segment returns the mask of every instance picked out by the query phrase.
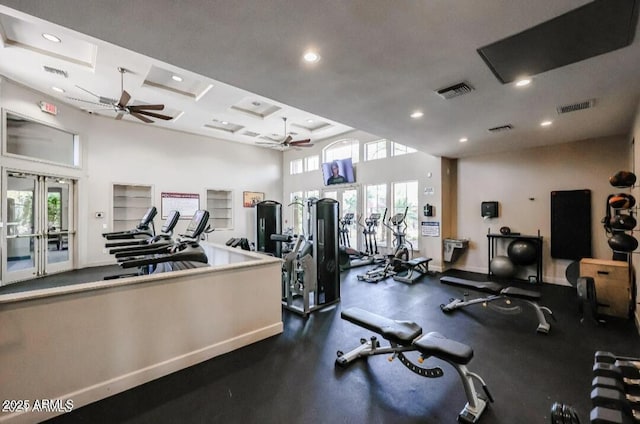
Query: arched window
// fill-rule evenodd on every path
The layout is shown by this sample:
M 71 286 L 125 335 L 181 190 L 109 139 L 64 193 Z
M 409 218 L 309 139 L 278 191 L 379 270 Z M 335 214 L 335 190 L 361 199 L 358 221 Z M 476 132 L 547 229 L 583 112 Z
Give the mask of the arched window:
M 359 159 L 359 140 L 355 139 L 342 139 L 334 142 L 327 146 L 323 150 L 323 163 L 331 162 L 332 160 L 351 158 L 353 163 L 357 163 Z

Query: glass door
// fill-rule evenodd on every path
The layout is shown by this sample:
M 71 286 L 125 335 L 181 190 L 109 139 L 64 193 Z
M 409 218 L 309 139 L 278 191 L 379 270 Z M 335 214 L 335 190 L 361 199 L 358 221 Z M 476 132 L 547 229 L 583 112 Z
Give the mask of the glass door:
M 340 210 L 341 218 L 347 213 L 353 213 L 355 217 L 352 225 L 348 227 L 348 236 L 352 249 L 361 250 L 363 242 L 359 236 L 357 235 L 362 233 L 361 228 L 358 224 L 359 212 L 359 189 L 351 186 L 347 188 L 337 188 L 333 187 L 323 191 L 323 197 L 327 198 L 331 198 L 340 202 Z
M 73 189 L 73 180 L 65 179 L 12 171 L 7 171 L 5 175 L 3 219 L 4 225 L 3 250 L 7 253 L 3 256 L 2 271 L 2 283 L 6 284 L 45 275 L 51 272 L 57 272 L 72 269 L 73 235 L 73 212 L 74 208 Z

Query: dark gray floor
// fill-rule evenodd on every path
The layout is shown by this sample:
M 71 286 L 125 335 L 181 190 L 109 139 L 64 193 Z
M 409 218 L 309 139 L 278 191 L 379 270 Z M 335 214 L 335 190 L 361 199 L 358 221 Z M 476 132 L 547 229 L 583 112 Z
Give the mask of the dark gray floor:
M 496 424 L 549 423 L 549 409 L 555 400 L 577 407 L 583 423 L 587 421 L 590 405 L 589 396 L 594 351 L 605 350 L 621 355 L 640 356 L 640 339 L 632 321 L 610 321 L 605 326 L 579 320 L 573 288 L 552 285 L 528 286 L 543 291 L 543 304 L 553 309 L 557 319 L 548 335 L 536 334 L 537 321 L 531 309 L 524 308 L 521 315 L 504 315 L 479 305 L 448 315 L 441 312 L 439 305 L 463 293 L 460 288 L 440 284 L 437 277 L 428 277 L 414 285 L 406 285 L 389 279 L 376 284 L 361 283 L 355 276 L 364 269 L 355 269 L 343 275 L 341 304 L 316 313 L 306 320 L 292 313 L 284 312 L 284 333 L 146 384 L 56 418 L 51 423 L 413 423 L 452 423 L 466 401 L 457 373 L 445 363 L 430 358 L 424 365 L 442 365 L 445 375 L 438 379 L 427 379 L 412 373 L 397 360 L 391 363 L 382 355 L 358 362 L 346 369 L 335 368 L 336 350 L 348 351 L 372 333 L 340 319 L 340 309 L 355 306 L 396 319 L 409 319 L 418 322 L 425 331 L 435 331 L 474 347 L 475 356 L 468 367 L 486 380 L 495 400 L 485 412 L 480 422 Z

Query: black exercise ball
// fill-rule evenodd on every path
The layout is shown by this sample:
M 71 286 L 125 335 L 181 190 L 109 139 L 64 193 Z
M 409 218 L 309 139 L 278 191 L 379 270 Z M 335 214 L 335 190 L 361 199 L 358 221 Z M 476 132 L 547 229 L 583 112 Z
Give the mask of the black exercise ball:
M 495 256 L 490 263 L 490 269 L 491 273 L 497 277 L 504 278 L 508 278 L 513 276 L 516 272 L 516 268 L 513 262 L 506 256 Z
M 638 241 L 632 236 L 628 234 L 624 233 L 617 233 L 608 239 L 608 243 L 611 248 L 615 251 L 620 252 L 631 252 L 638 248 Z
M 507 255 L 515 265 L 530 265 L 536 263 L 537 253 L 536 244 L 532 241 L 524 239 L 516 239 L 510 243 L 507 249 Z
M 631 187 L 635 184 L 636 180 L 636 176 L 633 172 L 627 171 L 619 171 L 614 175 L 609 178 L 610 184 L 615 187 Z
M 617 230 L 621 230 L 626 231 L 634 229 L 636 227 L 637 223 L 636 219 L 632 216 L 627 214 L 617 214 L 610 219 L 609 224 L 612 229 Z
M 635 199 L 632 195 L 625 193 L 618 193 L 609 197 L 608 202 L 611 207 L 615 209 L 628 209 L 633 207 L 636 203 Z

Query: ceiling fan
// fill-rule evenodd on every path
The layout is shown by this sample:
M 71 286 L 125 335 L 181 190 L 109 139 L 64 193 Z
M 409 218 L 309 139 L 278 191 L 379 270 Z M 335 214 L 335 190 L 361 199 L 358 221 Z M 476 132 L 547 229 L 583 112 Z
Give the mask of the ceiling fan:
M 303 147 L 312 147 L 313 145 L 310 139 L 298 140 L 294 141 L 292 136 L 287 133 L 287 128 L 286 126 L 287 118 L 283 116 L 284 128 L 284 134 L 285 138 L 281 141 L 277 142 L 273 141 L 257 142 L 257 144 L 266 145 L 272 147 L 279 148 L 296 147 L 294 148 Z
M 79 86 L 75 86 L 90 94 L 98 99 L 98 102 L 87 101 L 79 98 L 71 98 L 69 99 L 104 107 L 101 109 L 110 109 L 117 113 L 115 120 L 121 120 L 126 113 L 146 123 L 151 123 L 155 122 L 146 116 L 164 120 L 171 120 L 171 116 L 161 114 L 149 111 L 163 110 L 165 106 L 161 104 L 149 105 L 127 105 L 131 98 L 130 94 L 123 89 L 123 76 L 128 70 L 121 67 L 117 68 L 121 75 L 121 95 L 119 100 L 114 99 L 97 95 L 86 89 Z

